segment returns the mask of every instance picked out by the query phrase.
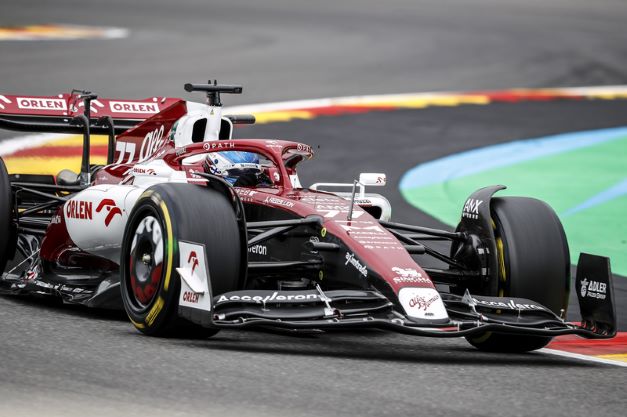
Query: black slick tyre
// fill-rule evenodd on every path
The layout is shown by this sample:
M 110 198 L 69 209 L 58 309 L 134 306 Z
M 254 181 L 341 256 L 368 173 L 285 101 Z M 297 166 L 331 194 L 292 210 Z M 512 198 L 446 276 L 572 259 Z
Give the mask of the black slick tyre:
M 194 242 L 205 247 L 205 257 L 208 268 L 212 293 L 217 294 L 235 290 L 240 279 L 242 251 L 238 226 L 234 210 L 227 197 L 216 190 L 189 184 L 158 184 L 148 189 L 137 201 L 129 217 L 123 239 L 121 261 L 121 293 L 126 312 L 135 327 L 144 334 L 165 337 L 207 337 L 217 333 L 217 329 L 202 327 L 179 317 L 178 306 L 181 287 L 181 278 L 176 270 L 180 265 L 179 241 Z
M 499 282 L 497 294 L 482 294 L 489 296 L 501 296 L 531 299 L 547 307 L 556 314 L 566 313 L 570 283 L 570 260 L 568 244 L 561 222 L 550 206 L 538 199 L 519 197 L 492 198 L 491 207 L 500 266 L 498 276 Z M 550 337 L 527 336 L 487 332 L 483 335 L 466 338 L 472 345 L 481 350 L 503 352 L 526 352 L 542 348 L 550 342 Z

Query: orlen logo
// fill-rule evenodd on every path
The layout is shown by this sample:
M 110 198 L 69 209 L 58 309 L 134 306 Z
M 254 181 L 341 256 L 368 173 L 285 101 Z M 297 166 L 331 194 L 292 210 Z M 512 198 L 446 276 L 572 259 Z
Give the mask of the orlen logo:
M 183 301 L 196 304 L 199 300 L 199 294 L 189 291 L 185 291 L 183 295 Z
M 155 103 L 131 102 L 117 101 L 110 101 L 109 105 L 111 112 L 118 113 L 147 113 L 151 114 L 159 112 L 159 106 Z
M 156 171 L 154 169 L 150 168 L 148 168 L 134 167 L 132 172 L 135 174 L 146 175 L 157 175 Z
M 67 218 L 72 219 L 77 219 L 92 220 L 92 202 L 75 200 L 71 200 L 66 203 L 65 209 Z
M 22 109 L 41 110 L 67 110 L 66 101 L 63 99 L 34 98 L 22 97 L 18 97 L 17 99 L 18 107 Z
M 120 208 L 116 204 L 114 200 L 110 199 L 103 199 L 96 208 L 96 212 L 99 213 L 104 209 L 108 212 L 105 218 L 105 226 L 108 227 L 111 222 L 116 214 L 122 216 L 122 212 Z
M 191 251 L 189 255 L 187 263 L 189 264 L 187 265 L 191 265 L 191 273 L 193 274 L 196 268 L 199 264 L 198 257 L 196 251 Z

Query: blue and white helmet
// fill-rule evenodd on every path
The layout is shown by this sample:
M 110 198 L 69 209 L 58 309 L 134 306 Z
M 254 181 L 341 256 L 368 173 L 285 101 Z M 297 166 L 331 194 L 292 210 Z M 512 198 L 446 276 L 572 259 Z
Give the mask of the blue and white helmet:
M 224 151 L 220 152 L 209 153 L 208 158 L 210 162 L 210 169 L 213 174 L 222 176 L 233 185 L 241 175 L 247 173 L 262 173 L 262 167 L 259 162 L 259 157 L 256 153 L 236 151 Z

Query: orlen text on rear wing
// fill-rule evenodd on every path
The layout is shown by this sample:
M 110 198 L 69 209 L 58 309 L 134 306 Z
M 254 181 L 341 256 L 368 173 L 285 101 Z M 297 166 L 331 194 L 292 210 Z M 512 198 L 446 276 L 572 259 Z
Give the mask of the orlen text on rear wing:
M 167 108 L 182 99 L 174 98 L 156 97 L 139 100 L 115 99 L 99 99 L 96 95 L 89 92 L 76 90 L 69 94 L 61 94 L 53 96 L 0 95 L 0 127 L 14 130 L 51 132 L 45 129 L 48 125 L 51 129 L 61 129 L 61 126 L 68 126 L 68 118 L 84 115 L 89 117 L 93 122 L 108 117 L 114 121 L 116 133 L 120 133 Z M 3 126 L 8 121 L 13 121 L 17 124 Z M 94 133 L 108 133 L 106 132 L 97 132 L 94 129 Z
M 108 135 L 109 139 L 108 147 L 107 162 L 112 163 L 115 151 L 115 135 L 121 133 L 177 103 L 183 100 L 175 98 L 155 97 L 141 100 L 101 99 L 91 92 L 74 90 L 69 94 L 61 94 L 54 96 L 0 95 L 0 128 L 17 131 L 79 134 L 83 134 L 83 151 L 81 167 L 81 184 L 89 184 L 89 154 L 91 133 Z

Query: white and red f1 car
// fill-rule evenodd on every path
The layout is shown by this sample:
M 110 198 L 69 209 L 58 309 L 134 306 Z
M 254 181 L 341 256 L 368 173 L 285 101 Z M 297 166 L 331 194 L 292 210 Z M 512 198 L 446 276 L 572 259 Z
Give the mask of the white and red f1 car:
M 492 196 L 502 185 L 478 189 L 467 200 L 455 232 L 390 222 L 390 204 L 380 195 L 365 192 L 365 187 L 385 185 L 384 174 L 363 174 L 353 184 L 317 184 L 303 189 L 297 174 L 298 163 L 314 156 L 311 147 L 298 142 L 232 138 L 233 124 L 254 122 L 254 117 L 222 115 L 220 93 L 241 93 L 242 87 L 210 84 L 185 84 L 186 91 L 206 91 L 207 104 L 160 97 L 143 100 L 99 99 L 88 91 L 43 98 L 0 94 L 0 129 L 83 134 L 82 172 L 76 174 L 66 170 L 55 176 L 9 174 L 0 158 L 0 287 L 3 292 L 53 295 L 69 302 L 98 307 L 123 306 L 136 329 L 150 335 L 211 335 L 221 329 L 275 328 L 304 331 L 338 328 L 375 328 L 428 337 L 464 337 L 480 350 L 527 351 L 543 347 L 555 335 L 574 334 L 590 338 L 611 338 L 617 331 L 608 258 L 581 254 L 576 282 L 582 318 L 581 324 L 565 322 L 570 282 L 569 247 L 560 221 L 549 205 L 531 198 Z M 90 134 L 109 135 L 108 165 L 90 165 Z M 420 267 L 416 255 L 430 256 L 449 266 L 445 268 Z M 450 242 L 450 251 L 435 251 L 429 244 L 434 241 Z M 232 155 L 245 155 L 247 163 L 232 163 Z M 321 191 L 337 186 L 350 187 L 342 192 Z

